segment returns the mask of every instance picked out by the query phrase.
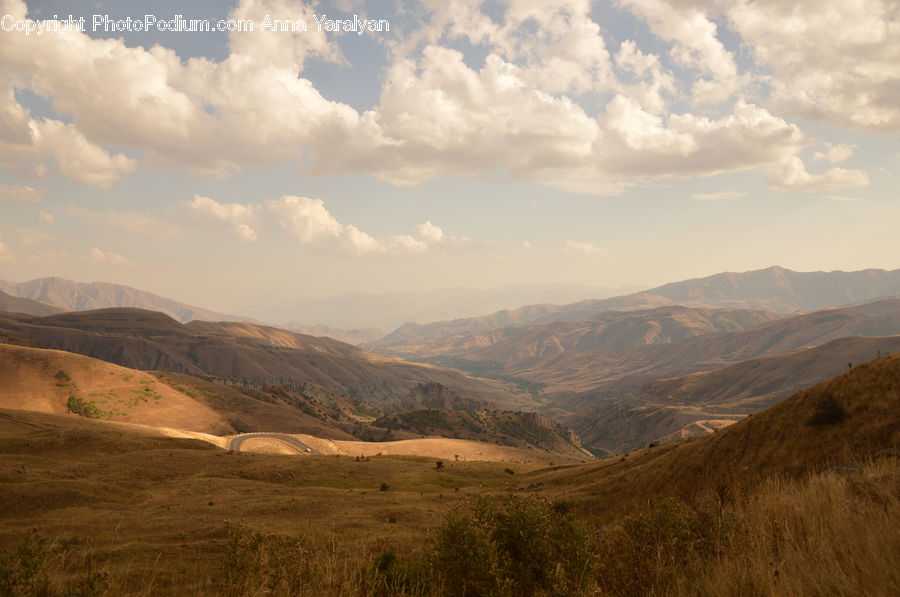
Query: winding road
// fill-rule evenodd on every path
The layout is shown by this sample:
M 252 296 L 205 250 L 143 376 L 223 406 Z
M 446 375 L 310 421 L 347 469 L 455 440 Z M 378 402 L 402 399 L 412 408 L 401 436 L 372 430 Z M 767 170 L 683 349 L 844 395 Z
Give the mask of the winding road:
M 258 438 L 275 439 L 286 443 L 301 452 L 315 454 L 317 452 L 304 443 L 289 435 L 276 433 L 259 432 L 243 433 L 229 440 L 227 450 L 240 451 L 240 446 L 245 440 Z

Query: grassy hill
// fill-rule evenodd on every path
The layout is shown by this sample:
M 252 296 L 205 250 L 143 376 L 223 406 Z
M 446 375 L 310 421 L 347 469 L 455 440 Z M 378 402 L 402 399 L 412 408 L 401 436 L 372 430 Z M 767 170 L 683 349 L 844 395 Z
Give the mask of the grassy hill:
M 484 595 L 506 586 L 517 594 L 626 595 L 894 595 L 900 587 L 900 460 L 896 451 L 900 437 L 900 355 L 878 359 L 800 393 L 716 434 L 592 463 L 538 469 L 524 464 L 450 461 L 438 468 L 432 459 L 374 456 L 364 460 L 338 455 L 304 457 L 224 452 L 205 442 L 137 434 L 93 420 L 17 411 L 0 411 L 0 492 L 0 579 L 26 582 L 48 594 L 133 595 L 187 593 L 200 595 L 295 594 L 388 595 L 451 595 L 458 587 L 475 587 Z
M 857 364 L 881 355 L 900 353 L 900 336 L 883 337 L 849 337 L 831 341 L 821 346 L 800 349 L 781 355 L 743 361 L 721 369 L 654 381 L 627 395 L 610 398 L 599 398 L 592 402 L 587 395 L 584 400 L 587 405 L 562 420 L 575 430 L 592 449 L 613 454 L 642 447 L 661 438 L 673 438 L 708 432 L 710 427 L 736 421 L 770 406 L 803 388 L 808 387 L 847 369 L 849 364 Z

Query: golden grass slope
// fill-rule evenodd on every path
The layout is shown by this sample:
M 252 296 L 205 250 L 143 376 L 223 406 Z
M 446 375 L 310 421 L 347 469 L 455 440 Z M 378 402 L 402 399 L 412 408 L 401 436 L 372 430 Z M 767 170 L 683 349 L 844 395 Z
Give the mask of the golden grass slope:
M 710 435 L 681 442 L 633 452 L 599 462 L 541 474 L 529 482 L 542 482 L 597 513 L 628 506 L 634 507 L 649 496 L 670 495 L 693 499 L 696 495 L 719 491 L 730 492 L 776 474 L 797 475 L 857 461 L 869 455 L 897 449 L 900 444 L 900 358 L 900 354 L 876 359 L 794 395 L 780 403 Z
M 77 400 L 95 418 L 212 433 L 230 433 L 232 429 L 221 415 L 187 395 L 172 388 L 149 374 L 67 352 L 0 344 L 0 408 L 25 410 L 61 414 L 69 412 L 72 399 Z

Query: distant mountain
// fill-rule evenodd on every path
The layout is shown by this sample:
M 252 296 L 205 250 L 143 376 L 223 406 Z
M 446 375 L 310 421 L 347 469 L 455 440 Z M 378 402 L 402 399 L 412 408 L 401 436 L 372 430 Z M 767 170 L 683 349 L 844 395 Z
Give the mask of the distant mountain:
M 254 321 L 249 318 L 227 315 L 183 303 L 178 301 L 126 286 L 102 282 L 81 283 L 56 277 L 49 277 L 16 284 L 5 283 L 0 289 L 13 296 L 38 301 L 56 306 L 65 311 L 82 311 L 116 307 L 145 309 L 163 313 L 183 323 L 195 320 L 218 321 Z
M 850 272 L 837 271 L 827 272 L 797 272 L 776 266 L 767 269 L 740 273 L 723 273 L 707 277 L 666 284 L 647 292 L 681 303 L 693 303 L 697 302 L 725 306 L 764 309 L 783 312 L 816 310 L 866 301 L 879 297 L 900 293 L 900 269 L 891 271 L 872 269 Z
M 824 310 L 768 322 L 740 331 L 707 334 L 677 342 L 640 346 L 622 351 L 568 352 L 558 356 L 523 361 L 502 368 L 503 374 L 546 384 L 544 395 L 560 404 L 583 406 L 600 399 L 632 392 L 655 380 L 717 369 L 745 360 L 782 354 L 802 347 L 815 346 L 849 336 L 883 336 L 900 334 L 900 299 L 888 299 L 846 308 Z
M 451 288 L 423 291 L 388 292 L 381 294 L 358 292 L 322 298 L 301 299 L 275 304 L 260 303 L 249 306 L 246 310 L 264 320 L 302 322 L 308 324 L 324 324 L 335 327 L 352 328 L 381 328 L 389 330 L 408 322 L 424 323 L 477 315 L 508 308 L 537 303 L 568 303 L 590 298 L 603 298 L 635 291 L 638 287 L 609 288 L 577 285 L 541 284 L 522 284 L 493 289 Z
M 408 347 L 427 346 L 454 336 L 490 331 L 506 327 L 553 321 L 578 321 L 608 310 L 627 310 L 674 304 L 698 307 L 716 307 L 756 309 L 787 313 L 799 310 L 806 311 L 857 303 L 900 293 L 900 270 L 889 271 L 873 269 L 851 272 L 796 272 L 776 266 L 765 269 L 741 273 L 722 273 L 707 277 L 672 283 L 634 294 L 599 300 L 588 300 L 566 305 L 533 305 L 470 318 L 439 322 L 426 325 L 406 324 L 380 340 L 366 345 L 369 349 L 387 353 L 397 353 Z
M 487 332 L 455 336 L 418 345 L 402 345 L 398 343 L 383 352 L 409 358 L 457 357 L 475 361 L 489 361 L 507 366 L 526 361 L 555 357 L 568 352 L 619 351 L 649 344 L 676 342 L 708 333 L 736 331 L 774 320 L 783 318 L 784 314 L 737 309 L 704 309 L 673 305 L 649 309 L 626 311 L 607 311 L 579 321 L 561 321 L 500 328 Z
M 337 327 L 321 324 L 282 323 L 275 326 L 281 329 L 303 334 L 317 336 L 326 336 L 344 342 L 355 345 L 371 342 L 379 339 L 385 335 L 385 330 L 377 328 L 367 328 L 357 329 Z
M 623 396 L 594 402 L 562 420 L 581 436 L 586 445 L 596 454 L 613 454 L 644 447 L 657 440 L 669 441 L 697 434 L 704 434 L 776 404 L 788 396 L 848 369 L 849 364 L 857 365 L 877 357 L 900 353 L 900 335 L 885 337 L 850 337 L 838 339 L 818 347 L 795 350 L 782 355 L 748 360 L 717 370 L 651 382 L 634 392 Z
M 0 312 L 5 312 L 20 313 L 39 316 L 44 315 L 49 315 L 62 312 L 62 309 L 37 301 L 12 296 L 0 290 Z
M 104 309 L 92 311 L 73 312 L 45 317 L 0 317 L 0 336 L 25 339 L 35 347 L 67 350 L 136 369 L 169 371 L 262 385 L 292 383 L 313 383 L 345 395 L 371 403 L 384 411 L 398 410 L 402 399 L 417 384 L 434 382 L 503 407 L 523 407 L 532 403 L 525 395 L 512 395 L 495 383 L 470 378 L 456 371 L 409 363 L 383 357 L 332 339 L 307 336 L 269 327 L 239 322 L 194 322 L 182 324 L 161 313 L 135 309 Z

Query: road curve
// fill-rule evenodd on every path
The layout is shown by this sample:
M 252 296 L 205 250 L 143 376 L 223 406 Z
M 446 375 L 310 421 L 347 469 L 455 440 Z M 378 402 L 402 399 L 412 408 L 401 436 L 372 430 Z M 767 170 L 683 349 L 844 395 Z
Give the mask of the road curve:
M 244 433 L 230 439 L 228 445 L 227 450 L 240 451 L 240 446 L 245 440 L 259 438 L 277 439 L 286 443 L 292 447 L 303 453 L 310 453 L 315 454 L 317 452 L 304 443 L 289 435 L 265 432 L 254 432 L 250 433 Z

